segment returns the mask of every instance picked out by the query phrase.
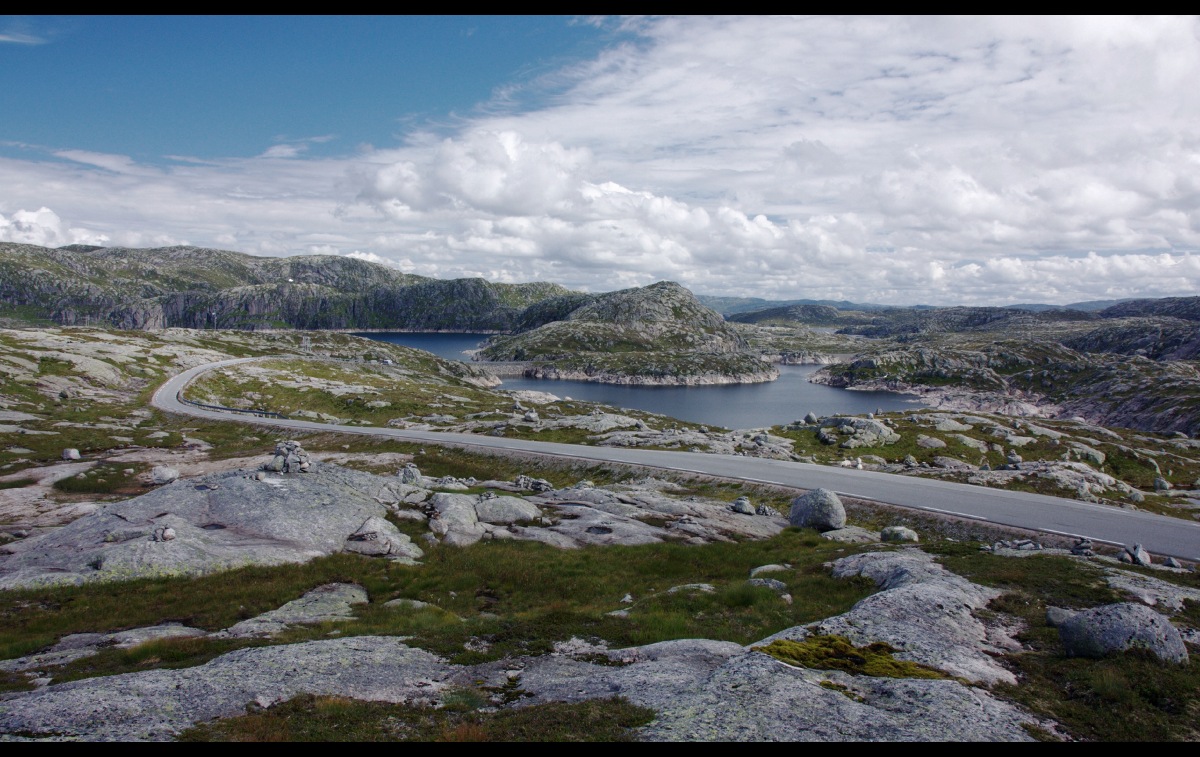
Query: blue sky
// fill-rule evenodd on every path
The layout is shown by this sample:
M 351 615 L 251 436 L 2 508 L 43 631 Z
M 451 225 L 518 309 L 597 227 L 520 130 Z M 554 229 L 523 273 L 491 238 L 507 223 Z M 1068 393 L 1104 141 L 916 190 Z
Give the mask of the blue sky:
M 305 144 L 311 154 L 332 155 L 354 150 L 358 145 L 395 145 L 412 126 L 451 125 L 488 102 L 498 90 L 515 87 L 559 65 L 596 52 L 608 35 L 596 27 L 564 17 L 132 17 L 11 17 L 0 23 L 0 35 L 15 40 L 0 46 L 0 106 L 4 113 L 3 140 L 40 146 L 122 154 L 155 164 L 171 154 L 203 158 L 252 157 L 279 143 Z
M 55 246 L 77 242 L 138 247 L 188 243 L 264 255 L 326 254 L 354 256 L 432 277 L 482 276 L 499 281 L 551 280 L 593 292 L 674 279 L 698 292 L 780 298 L 812 297 L 895 303 L 996 304 L 1198 294 L 1200 277 L 1200 25 L 1195 18 L 609 17 L 379 17 L 0 17 L 0 239 Z

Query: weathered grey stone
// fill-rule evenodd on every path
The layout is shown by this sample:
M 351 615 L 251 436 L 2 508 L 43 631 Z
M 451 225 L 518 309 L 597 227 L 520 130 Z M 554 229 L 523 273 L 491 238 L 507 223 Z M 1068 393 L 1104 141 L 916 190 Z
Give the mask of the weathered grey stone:
M 194 638 L 208 635 L 207 631 L 174 623 L 169 623 L 156 626 L 137 628 L 111 633 L 80 633 L 65 636 L 47 650 L 30 656 L 0 661 L 0 672 L 18 672 L 62 665 L 96 654 L 103 648 L 113 647 L 127 649 L 152 640 L 171 638 Z
M 1068 619 L 1074 615 L 1076 611 L 1064 608 L 1049 606 L 1046 613 L 1046 622 L 1049 626 L 1057 628 Z
M 1174 614 L 1183 610 L 1187 601 L 1200 605 L 1200 589 L 1185 586 L 1141 573 L 1113 568 L 1105 570 L 1105 582 L 1111 587 L 1146 605 L 1168 610 Z
M 1179 569 L 1184 567 L 1179 561 L 1172 557 L 1167 557 L 1162 564 L 1166 567 L 1174 568 Z
M 882 529 L 880 536 L 883 542 L 919 542 L 919 535 L 913 529 L 903 526 L 889 526 Z
M 449 672 L 445 663 L 431 653 L 411 648 L 395 637 L 351 637 L 288 645 L 246 648 L 223 655 L 203 665 L 179 670 L 157 670 L 70 682 L 25 694 L 18 700 L 0 701 L 0 730 L 7 732 L 47 733 L 90 740 L 135 741 L 165 741 L 195 723 L 244 714 L 249 702 L 265 707 L 304 693 L 330 694 L 370 701 L 423 701 L 440 689 Z
M 387 607 L 414 609 L 414 610 L 434 606 L 429 603 L 418 600 L 403 598 L 398 598 L 382 603 Z
M 62 451 L 62 460 L 79 460 L 81 457 L 79 450 L 74 448 L 67 448 Z
M 270 637 L 285 631 L 290 626 L 336 621 L 354 620 L 353 605 L 366 604 L 370 600 L 366 591 L 360 585 L 335 583 L 319 586 L 306 593 L 300 598 L 287 603 L 279 608 L 238 623 L 225 630 L 213 634 L 213 638 L 239 638 Z
M 881 541 L 879 533 L 855 526 L 848 526 L 841 529 L 827 531 L 820 534 L 823 538 L 844 543 L 859 544 L 877 543 Z
M 759 516 L 774 517 L 781 517 L 779 511 L 772 507 L 764 504 L 760 504 L 755 508 L 754 513 Z
M 764 643 L 777 638 L 804 639 L 810 633 L 844 635 L 859 647 L 879 640 L 897 648 L 896 657 L 921 663 L 973 681 L 1016 683 L 1016 677 L 994 658 L 1001 649 L 995 646 L 995 636 L 973 614 L 1001 594 L 999 590 L 979 586 L 951 573 L 918 548 L 882 552 L 869 552 L 842 558 L 834 563 L 833 577 L 865 576 L 872 579 L 883 590 L 860 601 L 847 613 L 807 626 L 799 626 L 768 637 Z
M 422 479 L 422 475 L 418 467 L 414 463 L 408 462 L 398 473 L 401 483 L 410 486 L 420 486 Z
M 1164 661 L 1184 664 L 1188 659 L 1187 651 L 1178 630 L 1161 614 L 1141 604 L 1129 603 L 1117 603 L 1078 612 L 1061 623 L 1058 628 L 1066 652 L 1069 656 L 1100 657 L 1136 648 L 1146 649 Z
M 769 589 L 778 594 L 786 594 L 788 591 L 786 584 L 776 579 L 766 578 L 756 578 L 747 579 L 747 584 L 754 587 L 760 587 Z
M 917 436 L 916 444 L 920 447 L 930 449 L 938 449 L 947 447 L 946 442 L 940 439 L 921 434 Z
M 1147 566 L 1152 564 L 1152 557 L 1144 548 L 1141 544 L 1136 544 L 1131 547 L 1127 546 L 1123 549 L 1129 557 L 1132 563 L 1138 565 Z
M 780 564 L 768 564 L 753 568 L 750 572 L 750 577 L 753 578 L 763 573 L 776 572 L 784 572 L 792 570 L 789 566 Z
M 413 561 L 421 558 L 424 553 L 407 535 L 399 531 L 393 524 L 382 517 L 374 515 L 365 520 L 354 532 L 347 537 L 344 546 L 344 551 L 371 556 L 383 556 L 406 561 Z
M 733 512 L 748 515 L 755 515 L 755 510 L 748 497 L 742 496 L 734 500 L 730 507 Z
M 814 413 L 810 412 L 805 415 L 803 420 L 805 424 L 815 424 L 819 423 L 819 419 Z
M 342 551 L 347 535 L 352 534 L 371 516 L 383 516 L 387 510 L 372 497 L 384 478 L 325 464 L 311 474 L 287 476 L 266 472 L 264 481 L 235 470 L 196 478 L 196 486 L 158 488 L 134 499 L 112 503 L 61 528 L 31 537 L 23 542 L 28 548 L 13 554 L 0 554 L 0 588 L 121 580 L 151 576 L 198 575 L 252 564 L 269 565 L 301 562 Z M 136 530 L 148 534 L 169 527 L 177 538 L 166 542 L 142 538 L 114 539 L 112 535 Z
M 292 440 L 277 442 L 272 460 L 264 465 L 263 469 L 267 471 L 289 473 L 309 472 L 312 468 L 313 464 L 308 453 L 304 450 L 299 442 Z
M 715 593 L 716 589 L 712 584 L 704 583 L 690 583 L 681 585 L 673 586 L 666 590 L 666 594 L 674 594 L 684 592 L 692 593 L 696 592 L 705 593 Z
M 445 543 L 455 546 L 467 546 L 481 540 L 485 531 L 480 523 L 476 507 L 477 498 L 473 496 L 449 493 L 438 493 L 433 495 L 429 501 L 432 511 L 430 515 L 429 525 L 434 534 L 442 537 Z
M 1157 491 L 1167 491 L 1173 488 L 1172 484 L 1163 477 L 1160 476 L 1155 478 L 1154 483 L 1154 489 Z
M 814 528 L 822 532 L 844 528 L 846 524 L 846 515 L 844 507 L 836 494 L 830 490 L 819 488 L 793 499 L 789 516 L 790 525 L 805 528 Z
M 539 493 L 553 490 L 553 485 L 548 481 L 544 479 L 535 479 L 527 475 L 521 474 L 515 479 L 514 483 L 517 488 L 524 491 L 533 491 Z
M 535 521 L 541 517 L 542 513 L 540 509 L 532 503 L 518 497 L 502 496 L 496 496 L 488 498 L 480 498 L 475 504 L 477 519 L 485 523 L 506 525 L 514 523 Z
M 892 444 L 900 440 L 901 436 L 883 422 L 869 418 L 847 417 L 833 417 L 822 420 L 822 426 L 836 429 L 838 434 L 848 435 L 848 438 L 841 442 L 840 446 L 848 449 Z
M 152 483 L 156 485 L 163 485 L 171 483 L 178 479 L 180 474 L 178 470 L 172 467 L 164 466 L 156 466 L 151 470 L 150 477 Z

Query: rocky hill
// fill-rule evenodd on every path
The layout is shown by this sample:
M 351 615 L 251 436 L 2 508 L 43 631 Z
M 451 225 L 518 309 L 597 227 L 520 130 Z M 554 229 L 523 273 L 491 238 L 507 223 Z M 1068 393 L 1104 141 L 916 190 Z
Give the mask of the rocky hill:
M 553 283 L 497 284 L 478 279 L 441 281 L 403 273 L 381 265 L 339 256 L 258 257 L 230 251 L 191 247 L 139 249 L 74 246 L 58 249 L 0 242 L 0 314 L 12 322 L 50 322 L 66 325 L 100 324 L 137 329 L 176 327 L 254 329 L 275 328 L 324 329 L 510 330 L 517 325 L 526 307 L 547 298 L 566 295 L 569 291 Z
M 778 372 L 749 352 L 748 342 L 716 312 L 700 304 L 691 292 L 675 283 L 663 281 L 643 288 L 628 289 L 577 300 L 578 304 L 561 318 L 513 335 L 494 337 L 480 357 L 495 361 L 534 361 L 534 375 L 550 378 L 575 378 L 608 382 L 652 384 L 737 383 L 774 380 Z M 577 301 L 561 298 L 542 304 L 543 318 L 559 315 Z
M 1106 318 L 1137 316 L 1166 316 L 1191 321 L 1200 321 L 1200 297 L 1176 297 L 1172 298 L 1148 299 L 1127 301 L 1102 310 L 1101 315 Z

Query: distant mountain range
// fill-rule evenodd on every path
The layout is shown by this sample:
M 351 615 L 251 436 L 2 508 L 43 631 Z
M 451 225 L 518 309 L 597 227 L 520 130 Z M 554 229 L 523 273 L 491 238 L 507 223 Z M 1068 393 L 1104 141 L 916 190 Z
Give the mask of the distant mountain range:
M 797 305 L 819 305 L 832 307 L 842 311 L 857 311 L 868 312 L 884 310 L 911 309 L 927 310 L 942 307 L 922 304 L 907 306 L 884 305 L 871 303 L 859 303 L 843 300 L 839 301 L 806 299 L 784 300 L 769 300 L 758 298 L 744 298 L 709 295 L 697 295 L 697 299 L 702 303 L 728 317 L 736 314 L 781 308 Z M 1048 310 L 1075 310 L 1089 312 L 1099 311 L 1117 304 L 1132 301 L 1131 299 L 1117 299 L 1113 300 L 1098 300 L 1059 305 L 1039 303 L 1007 305 L 1003 308 L 1040 312 Z
M 140 249 L 72 245 L 56 249 L 13 243 L 0 243 L 0 316 L 10 323 L 92 324 L 134 329 L 171 327 L 258 329 L 375 329 L 522 332 L 565 318 L 596 298 L 552 283 L 499 284 L 480 279 L 439 280 L 400 272 L 386 266 L 339 256 L 260 257 L 231 251 L 186 246 Z M 1063 306 L 1032 304 L 993 308 L 937 308 L 923 304 L 904 308 L 846 301 L 800 299 L 784 301 L 704 295 L 695 300 L 733 320 L 749 323 L 776 321 L 845 326 L 871 324 L 885 331 L 923 329 L 928 322 L 995 319 L 995 312 L 1029 311 L 1047 316 L 1073 318 L 1071 313 L 1099 315 L 1103 317 L 1160 316 L 1200 321 L 1200 298 L 1092 301 Z M 947 314 L 927 318 L 921 312 Z
M 223 250 L 182 246 L 151 249 L 107 248 L 77 245 L 56 249 L 0 242 L 0 313 L 11 322 L 50 322 L 63 325 L 100 325 L 137 329 L 170 327 L 255 329 L 392 329 L 470 331 L 509 331 L 516 326 L 529 305 L 571 293 L 565 287 L 551 283 L 501 284 L 478 279 L 439 280 L 402 273 L 389 267 L 340 256 L 261 257 Z

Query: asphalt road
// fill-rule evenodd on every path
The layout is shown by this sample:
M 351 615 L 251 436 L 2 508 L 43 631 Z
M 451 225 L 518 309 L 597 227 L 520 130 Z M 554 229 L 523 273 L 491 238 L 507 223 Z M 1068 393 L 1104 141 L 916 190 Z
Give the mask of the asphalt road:
M 1062 535 L 1081 536 L 1112 544 L 1142 544 L 1151 554 L 1200 561 L 1200 523 L 1062 498 L 890 474 L 749 457 L 686 452 L 594 447 L 455 433 L 413 431 L 388 428 L 345 426 L 290 419 L 273 419 L 202 409 L 179 402 L 176 395 L 195 377 L 209 370 L 257 358 L 242 358 L 211 363 L 188 370 L 167 381 L 153 396 L 151 404 L 165 411 L 216 420 L 235 421 L 300 430 L 382 436 L 410 441 L 487 449 L 517 451 L 602 462 L 623 463 L 662 469 L 705 474 L 729 479 L 809 489 L 821 487 L 845 495 L 933 513 L 947 514 L 991 523 Z

